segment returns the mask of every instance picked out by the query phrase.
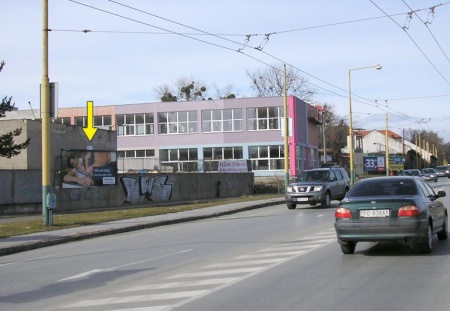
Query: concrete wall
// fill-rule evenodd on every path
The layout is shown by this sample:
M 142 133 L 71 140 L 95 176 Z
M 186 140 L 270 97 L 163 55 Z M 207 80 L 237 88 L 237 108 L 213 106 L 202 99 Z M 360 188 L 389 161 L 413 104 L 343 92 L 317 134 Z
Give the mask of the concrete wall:
M 254 185 L 254 173 L 197 173 L 165 174 L 123 174 L 119 175 L 117 186 L 94 187 L 67 189 L 60 188 L 60 174 L 52 172 L 52 184 L 57 197 L 56 213 L 61 212 L 98 210 L 122 207 L 126 208 L 153 202 L 172 202 L 231 197 L 236 197 L 253 194 Z M 0 214 L 38 213 L 42 211 L 42 183 L 40 170 L 0 170 Z
M 89 148 L 93 150 L 117 150 L 117 136 L 116 132 L 106 130 L 98 129 L 93 139 L 90 142 L 84 133 L 83 128 L 78 126 L 50 123 L 50 170 L 61 170 L 61 149 L 74 149 L 85 150 Z M 6 170 L 37 169 L 42 169 L 42 131 L 41 120 L 0 120 L 2 134 L 11 131 L 17 128 L 22 128 L 22 134 L 14 139 L 16 143 L 23 143 L 28 137 L 31 138 L 29 146 L 18 155 L 11 158 L 0 157 L 0 169 Z

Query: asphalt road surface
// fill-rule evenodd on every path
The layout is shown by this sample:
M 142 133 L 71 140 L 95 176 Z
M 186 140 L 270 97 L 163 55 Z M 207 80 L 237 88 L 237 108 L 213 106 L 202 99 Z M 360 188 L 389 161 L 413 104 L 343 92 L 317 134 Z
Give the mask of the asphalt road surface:
M 335 200 L 332 208 L 326 209 L 305 207 L 290 210 L 283 204 L 216 218 L 155 228 L 64 244 L 0 257 L 0 310 L 61 310 L 76 311 L 125 310 L 129 311 L 184 310 L 253 310 L 331 310 L 335 311 L 352 310 L 450 310 L 450 242 L 434 239 L 433 254 L 423 255 L 408 246 L 389 243 L 358 243 L 355 255 L 342 255 L 333 230 Z M 448 179 L 431 184 L 436 189 L 449 191 Z M 443 200 L 450 207 L 450 196 Z

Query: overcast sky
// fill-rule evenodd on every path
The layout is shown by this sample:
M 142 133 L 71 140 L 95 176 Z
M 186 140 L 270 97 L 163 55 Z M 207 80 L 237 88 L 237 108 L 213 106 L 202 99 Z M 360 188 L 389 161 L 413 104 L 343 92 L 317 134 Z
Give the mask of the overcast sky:
M 408 0 L 318 0 L 312 1 L 276 0 L 183 1 L 177 0 L 154 1 L 140 0 L 49 0 L 49 81 L 59 83 L 59 107 L 83 107 L 92 100 L 95 106 L 153 102 L 160 101 L 153 90 L 158 85 L 173 84 L 176 79 L 184 77 L 205 81 L 214 98 L 214 85 L 222 89 L 231 83 L 238 97 L 254 97 L 247 72 L 266 69 L 269 65 L 283 68 L 283 64 L 291 66 L 309 81 L 310 85 L 317 92 L 313 99 L 315 103 L 332 105 L 337 114 L 348 120 L 349 113 L 349 70 L 381 64 L 382 70 L 370 68 L 351 71 L 353 122 L 355 128 L 374 129 L 385 129 L 387 112 L 389 129 L 402 135 L 403 129 L 431 130 L 450 143 L 450 42 L 448 32 L 450 28 L 450 1 Z M 0 57 L 6 64 L 0 75 L 0 97 L 12 96 L 16 106 L 21 110 L 40 107 L 39 86 L 42 80 L 42 0 L 1 0 L 2 24 Z

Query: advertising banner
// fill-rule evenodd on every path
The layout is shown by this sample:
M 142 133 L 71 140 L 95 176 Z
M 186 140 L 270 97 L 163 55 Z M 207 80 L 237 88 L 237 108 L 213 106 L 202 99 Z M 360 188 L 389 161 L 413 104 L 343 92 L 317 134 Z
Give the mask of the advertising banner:
M 61 152 L 61 160 L 62 188 L 80 188 L 98 186 L 117 186 L 117 170 L 116 151 L 99 150 L 85 150 L 63 149 Z
M 367 157 L 363 157 L 364 167 L 364 171 L 370 172 L 381 171 L 386 171 L 385 158 L 384 156 L 365 156 Z M 389 157 L 389 168 L 391 171 L 395 171 L 399 170 L 400 171 L 404 169 L 404 164 L 405 160 L 403 156 L 391 156 L 393 157 Z
M 218 172 L 223 173 L 234 173 L 247 172 L 249 171 L 248 167 L 247 160 L 220 160 L 219 163 L 218 168 Z

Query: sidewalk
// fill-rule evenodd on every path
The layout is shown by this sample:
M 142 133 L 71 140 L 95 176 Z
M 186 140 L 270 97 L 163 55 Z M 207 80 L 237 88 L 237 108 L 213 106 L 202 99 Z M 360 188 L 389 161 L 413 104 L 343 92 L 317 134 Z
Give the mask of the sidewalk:
M 276 198 L 227 204 L 175 213 L 131 219 L 109 222 L 86 226 L 31 234 L 11 237 L 0 239 L 0 256 L 12 254 L 25 251 L 64 243 L 72 241 L 138 230 L 154 227 L 179 223 L 198 220 L 220 216 L 284 203 L 284 197 Z

